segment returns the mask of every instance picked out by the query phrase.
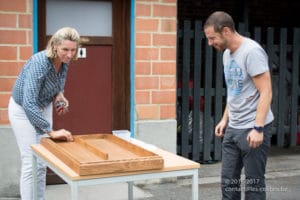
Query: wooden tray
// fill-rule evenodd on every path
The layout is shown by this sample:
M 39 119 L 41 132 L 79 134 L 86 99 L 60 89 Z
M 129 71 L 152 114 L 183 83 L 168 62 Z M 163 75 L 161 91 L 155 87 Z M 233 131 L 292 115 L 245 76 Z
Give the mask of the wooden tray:
M 65 163 L 77 173 L 80 175 L 93 175 L 98 174 L 126 172 L 144 170 L 162 169 L 164 164 L 162 157 L 154 153 L 111 134 L 91 134 L 89 135 L 78 135 L 74 136 L 74 142 L 55 141 L 49 138 L 43 138 L 40 144 L 46 148 Z

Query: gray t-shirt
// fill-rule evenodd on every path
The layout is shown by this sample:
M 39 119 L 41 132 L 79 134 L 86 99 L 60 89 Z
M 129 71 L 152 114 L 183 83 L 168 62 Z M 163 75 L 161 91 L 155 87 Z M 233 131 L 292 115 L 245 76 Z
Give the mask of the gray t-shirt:
M 232 55 L 228 49 L 224 51 L 223 57 L 224 71 L 227 88 L 227 103 L 229 110 L 229 126 L 235 128 L 241 129 L 244 128 L 252 128 L 255 124 L 256 113 L 259 97 L 259 93 L 255 86 L 253 81 L 251 77 L 261 74 L 269 70 L 268 63 L 268 56 L 260 45 L 256 42 L 246 37 L 240 46 Z M 265 124 L 272 122 L 274 118 L 270 107 L 265 120 Z

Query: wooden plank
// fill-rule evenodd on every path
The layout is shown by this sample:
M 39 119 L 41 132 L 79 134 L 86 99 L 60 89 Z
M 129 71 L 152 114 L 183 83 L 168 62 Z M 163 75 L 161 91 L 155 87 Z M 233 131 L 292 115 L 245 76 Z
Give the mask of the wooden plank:
M 278 91 L 279 91 L 278 96 L 278 125 L 277 130 L 278 128 L 277 136 L 278 146 L 283 146 L 284 144 L 285 132 L 284 128 L 286 116 L 287 116 L 285 112 L 286 100 L 287 95 L 286 94 L 286 79 L 285 81 L 286 75 L 285 77 L 286 71 L 286 66 L 287 62 L 286 61 L 287 51 L 285 47 L 287 43 L 287 29 L 285 28 L 280 30 L 280 57 L 279 72 Z
M 223 72 L 222 53 L 218 52 L 217 55 L 216 74 L 216 83 L 215 89 L 216 87 L 215 94 L 215 112 L 214 123 L 215 127 L 216 125 L 221 119 L 223 115 L 224 110 L 223 101 L 223 99 L 226 105 L 226 98 L 223 98 L 224 96 L 226 97 L 225 92 L 221 92 L 226 89 L 223 86 L 224 79 Z M 221 150 L 222 143 L 222 139 L 214 136 L 214 160 L 221 160 L 221 156 L 222 148 Z
M 262 46 L 261 41 L 261 27 L 255 27 L 254 30 L 254 40 L 261 44 Z
M 41 145 L 58 157 L 59 159 L 76 172 L 78 171 L 78 169 L 77 167 L 81 164 L 77 161 L 79 160 L 74 159 L 71 155 L 68 155 L 68 151 L 63 150 L 59 148 L 59 146 L 52 143 L 50 139 L 43 138 L 41 141 Z M 80 148 L 79 148 L 75 151 L 79 151 Z
M 188 131 L 189 127 L 189 93 L 190 71 L 190 46 L 192 34 L 191 33 L 191 22 L 189 21 L 184 21 L 183 42 L 183 61 L 182 88 L 182 103 L 181 122 L 182 126 L 181 133 L 181 155 L 185 157 L 188 157 L 189 153 L 188 147 L 189 141 Z
M 201 29 L 202 29 L 202 25 L 201 21 L 196 21 L 195 25 L 194 38 L 194 60 L 193 81 L 193 127 L 192 148 L 192 159 L 195 160 L 199 160 L 200 158 L 200 144 L 202 147 L 203 143 L 203 135 L 204 134 L 200 135 L 200 129 L 203 127 L 200 127 L 200 95 L 201 72 L 201 58 L 202 50 L 201 52 L 202 43 L 204 36 L 204 35 Z
M 120 176 L 126 175 L 137 174 L 156 172 L 163 172 L 179 170 L 196 169 L 200 167 L 199 163 L 189 160 L 185 158 L 158 148 L 152 151 L 156 154 L 163 158 L 164 162 L 164 166 L 160 169 L 149 170 L 145 171 L 136 171 L 124 172 L 110 173 L 90 175 L 81 176 L 77 173 L 69 166 L 41 144 L 36 144 L 31 146 L 34 152 L 46 160 L 60 170 L 63 174 L 67 176 L 73 180 L 85 180 L 89 179 L 100 178 Z
M 245 23 L 238 23 L 238 29 L 239 33 L 240 33 L 245 36 L 248 37 L 250 37 L 250 32 L 246 30 L 248 29 L 248 28 Z
M 273 55 L 277 55 L 274 52 L 274 29 L 269 27 L 267 30 L 267 43 L 266 50 L 269 57 L 269 67 L 271 68 L 270 70 L 272 75 L 272 66 L 274 63 L 273 59 L 275 59 L 275 56 Z
M 161 160 L 157 159 L 159 156 L 155 157 L 151 157 L 140 159 L 134 159 L 116 160 L 112 162 L 104 161 L 105 162 L 100 162 L 96 164 L 91 163 L 83 164 L 79 166 L 79 170 L 74 170 L 80 175 L 89 175 L 98 174 L 113 173 L 117 173 L 135 171 L 147 170 L 156 169 L 162 169 L 161 164 L 162 164 Z
M 79 138 L 85 141 L 86 144 L 88 139 L 89 140 L 100 141 L 96 139 L 100 139 L 100 138 L 111 142 L 116 144 L 117 145 L 123 147 L 121 148 L 135 153 L 136 154 L 140 156 L 152 156 L 156 155 L 152 152 L 142 148 L 127 141 L 118 137 L 113 136 L 115 135 L 109 134 L 97 134 L 93 135 L 83 135 Z M 96 149 L 99 150 L 99 149 L 100 148 Z
M 204 121 L 203 126 L 204 124 L 204 130 L 203 134 L 204 140 L 203 159 L 207 161 L 207 160 L 211 160 L 211 150 L 212 134 L 211 136 L 212 128 L 211 120 L 212 108 L 212 75 L 213 69 L 212 71 L 213 63 L 213 49 L 206 42 L 205 55 L 205 79 L 204 77 L 205 84 L 204 89 L 205 87 L 204 94 L 204 100 L 205 104 L 204 109 Z
M 87 149 L 101 158 L 105 160 L 108 160 L 108 153 L 106 152 L 104 152 L 87 143 L 83 138 L 78 138 L 77 140 L 78 144 L 85 146 L 83 147 Z
M 290 121 L 291 133 L 290 144 L 293 146 L 297 145 L 297 134 L 298 132 L 297 127 L 298 121 L 297 123 L 298 116 L 297 116 L 299 111 L 300 111 L 299 103 L 298 105 L 299 100 L 298 99 L 300 94 L 298 93 L 299 83 L 299 75 L 300 77 L 299 70 L 299 62 L 300 44 L 299 39 L 300 41 L 300 29 L 296 27 L 293 31 L 293 43 L 292 64 L 292 74 L 291 93 L 292 97 L 291 98 L 291 117 Z
M 144 149 L 125 140 L 118 138 L 111 134 L 92 134 L 90 135 L 78 135 L 74 136 L 74 142 L 68 142 L 54 141 L 49 138 L 43 138 L 41 141 L 41 145 L 47 149 L 69 166 L 77 173 L 80 175 L 87 175 L 108 173 L 119 172 L 134 171 L 154 169 L 159 169 L 163 167 L 163 158 L 154 153 Z

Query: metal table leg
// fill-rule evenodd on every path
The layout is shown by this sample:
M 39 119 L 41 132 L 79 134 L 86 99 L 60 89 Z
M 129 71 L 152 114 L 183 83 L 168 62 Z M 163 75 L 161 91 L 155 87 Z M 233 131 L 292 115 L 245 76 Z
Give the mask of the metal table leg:
M 128 183 L 128 200 L 133 200 L 133 181 L 131 181 L 126 183 Z
M 193 173 L 192 180 L 192 200 L 198 200 L 198 169 L 195 169 Z
M 76 181 L 75 181 L 70 184 L 71 190 L 71 200 L 78 200 L 78 185 Z

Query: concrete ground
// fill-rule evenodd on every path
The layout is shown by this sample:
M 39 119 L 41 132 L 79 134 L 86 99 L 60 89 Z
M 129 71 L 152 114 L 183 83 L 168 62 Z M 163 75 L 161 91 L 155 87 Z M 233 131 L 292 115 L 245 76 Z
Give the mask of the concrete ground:
M 290 148 L 282 148 L 272 147 L 269 158 L 267 167 L 266 180 L 267 187 L 266 188 L 268 200 L 296 200 L 300 199 L 300 146 L 296 147 Z M 191 200 L 191 179 L 179 179 L 174 183 L 168 183 L 157 185 L 146 185 L 139 188 L 152 195 L 152 197 L 138 198 L 136 199 L 141 200 Z M 221 199 L 220 180 L 220 175 L 221 163 L 201 165 L 199 172 L 199 200 L 216 200 Z
M 300 146 L 297 147 L 289 148 L 282 148 L 272 147 L 268 161 L 266 177 L 267 189 L 267 200 L 295 200 L 300 199 L 300 171 Z M 191 200 L 191 179 L 188 177 L 182 177 L 171 181 L 168 179 L 162 181 L 162 183 L 139 183 L 134 186 L 134 200 Z M 221 164 L 219 161 L 218 163 L 201 165 L 199 172 L 199 200 L 214 200 L 221 199 L 220 182 L 220 172 Z M 119 184 L 94 186 L 92 187 L 83 187 L 80 189 L 79 198 L 81 200 L 123 200 L 127 199 L 127 183 L 121 183 Z M 68 186 L 69 185 L 62 184 L 58 185 L 51 185 L 47 186 L 46 196 L 46 200 L 66 200 L 70 199 L 70 190 Z M 0 198 L 0 200 L 14 200 L 10 199 Z

